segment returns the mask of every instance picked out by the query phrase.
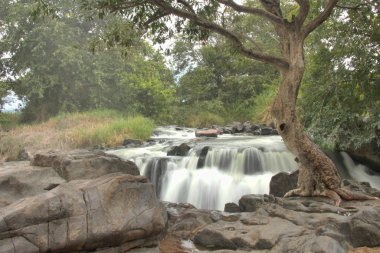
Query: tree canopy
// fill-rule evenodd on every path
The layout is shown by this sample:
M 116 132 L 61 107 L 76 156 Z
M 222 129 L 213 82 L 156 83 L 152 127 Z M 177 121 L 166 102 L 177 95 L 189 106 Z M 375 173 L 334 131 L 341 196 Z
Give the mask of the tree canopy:
M 119 20 L 115 18 L 91 20 L 78 16 L 78 10 L 74 4 L 68 5 L 63 1 L 55 1 L 55 5 L 60 5 L 61 11 L 59 18 L 43 17 L 32 18 L 31 14 L 35 8 L 34 1 L 20 1 L 14 2 L 2 1 L 3 35 L 0 45 L 3 53 L 8 55 L 7 61 L 1 61 L 9 76 L 2 82 L 27 101 L 24 111 L 24 120 L 43 120 L 60 112 L 81 111 L 97 108 L 109 108 L 131 113 L 140 113 L 147 116 L 157 117 L 166 110 L 166 106 L 174 100 L 175 89 L 171 71 L 166 67 L 162 56 L 156 52 L 124 23 L 122 29 L 118 24 Z M 121 37 L 128 38 L 129 48 L 122 48 L 117 46 L 117 41 L 103 40 L 104 31 L 111 31 Z

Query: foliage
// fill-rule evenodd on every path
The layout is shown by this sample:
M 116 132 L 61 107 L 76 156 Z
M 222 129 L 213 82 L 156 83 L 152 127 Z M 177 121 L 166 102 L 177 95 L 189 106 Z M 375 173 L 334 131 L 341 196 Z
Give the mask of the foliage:
M 0 111 L 0 131 L 8 131 L 14 128 L 19 124 L 20 118 L 20 114 L 18 113 L 1 113 Z
M 231 121 L 238 120 L 243 121 L 251 119 L 253 115 L 252 110 L 256 103 L 255 100 L 263 92 L 265 83 L 272 83 L 276 76 L 275 71 L 244 57 L 232 50 L 228 44 L 221 38 L 217 37 L 217 42 L 212 45 L 207 45 L 203 46 L 181 40 L 177 42 L 176 46 L 173 52 L 174 58 L 179 60 L 175 71 L 181 76 L 178 85 L 178 96 L 181 102 L 181 106 L 185 108 L 189 108 L 192 114 L 201 113 L 205 111 L 219 115 L 227 121 Z
M 321 143 L 332 148 L 345 149 L 356 148 L 376 140 L 380 147 L 380 137 L 378 133 L 380 126 L 380 71 L 379 67 L 380 57 L 380 19 L 379 10 L 375 6 L 375 1 L 367 1 L 373 5 L 362 4 L 358 9 L 338 9 L 325 26 L 312 36 L 308 42 L 308 56 L 309 68 L 306 74 L 300 102 L 303 114 L 304 123 L 311 135 Z M 355 7 L 355 3 L 347 3 Z
M 125 116 L 121 113 L 113 110 L 96 110 L 92 111 L 79 113 L 69 113 L 61 114 L 42 123 L 36 124 L 21 125 L 4 134 L 0 132 L 0 158 L 16 159 L 20 151 L 24 148 L 30 152 L 34 152 L 41 149 L 54 149 L 67 150 L 82 147 L 96 147 L 107 146 L 114 147 L 122 145 L 123 140 L 127 138 L 147 140 L 151 135 L 154 128 L 154 124 L 152 120 L 141 116 Z
M 111 17 L 106 20 L 93 19 L 89 20 L 80 16 L 80 12 L 74 2 L 54 1 L 55 5 L 61 8 L 60 13 L 54 18 L 48 17 L 32 19 L 30 15 L 35 9 L 35 5 L 32 0 L 16 1 L 7 1 L 1 0 L 3 22 L 6 28 L 1 43 L 2 50 L 12 57 L 4 63 L 10 75 L 17 78 L 8 78 L 9 87 L 27 101 L 26 107 L 23 111 L 23 121 L 29 122 L 34 120 L 41 121 L 62 112 L 86 111 L 95 108 L 110 108 L 153 117 L 166 112 L 166 107 L 174 101 L 175 88 L 171 72 L 166 68 L 162 56 L 157 53 L 123 22 L 123 30 L 120 25 L 120 19 Z M 105 39 L 106 32 L 112 32 L 117 38 L 112 41 Z M 117 47 L 127 45 L 131 46 L 127 48 Z M 122 39 L 123 43 L 118 42 Z

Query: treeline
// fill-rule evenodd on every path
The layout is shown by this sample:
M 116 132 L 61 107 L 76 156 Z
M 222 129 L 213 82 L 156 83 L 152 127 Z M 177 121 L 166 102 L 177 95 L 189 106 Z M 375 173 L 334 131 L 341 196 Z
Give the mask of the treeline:
M 278 84 L 278 74 L 275 70 L 246 58 L 235 52 L 225 40 L 214 34 L 208 34 L 202 42 L 193 42 L 185 37 L 176 37 L 174 46 L 166 59 L 146 41 L 148 35 L 137 33 L 133 26 L 115 18 L 88 19 L 84 10 L 75 5 L 76 1 L 55 1 L 61 11 L 56 18 L 33 16 L 37 5 L 31 0 L 11 1 L 0 0 L 1 37 L 0 48 L 1 57 L 0 96 L 4 98 L 10 89 L 26 102 L 21 112 L 21 122 L 44 121 L 53 116 L 67 112 L 78 112 L 101 108 L 115 109 L 129 115 L 138 114 L 154 119 L 158 124 L 181 124 L 195 127 L 249 120 L 261 123 L 271 123 L 270 106 Z M 335 148 L 347 148 L 373 142 L 380 144 L 379 130 L 380 126 L 380 27 L 379 8 L 375 1 L 367 1 L 368 4 L 349 9 L 337 8 L 328 22 L 307 40 L 307 70 L 300 95 L 299 112 L 309 133 L 320 142 Z M 276 51 L 277 36 L 269 32 L 268 25 L 254 18 L 236 17 L 231 16 L 226 25 L 253 30 L 267 52 Z

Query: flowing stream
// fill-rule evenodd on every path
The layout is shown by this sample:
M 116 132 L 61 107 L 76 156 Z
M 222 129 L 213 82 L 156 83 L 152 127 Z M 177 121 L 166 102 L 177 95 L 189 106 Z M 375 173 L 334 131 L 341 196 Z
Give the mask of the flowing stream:
M 243 194 L 262 194 L 269 193 L 269 183 L 272 176 L 280 171 L 291 172 L 297 169 L 297 165 L 294 160 L 294 156 L 287 150 L 280 136 L 248 136 L 222 135 L 217 138 L 195 138 L 194 129 L 180 129 L 173 127 L 158 127 L 152 139 L 157 142 L 149 146 L 108 151 L 126 160 L 134 161 L 139 168 L 141 174 L 147 176 L 154 183 L 158 197 L 165 201 L 190 203 L 198 208 L 223 210 L 225 203 L 238 201 Z M 329 154 L 336 164 L 343 178 L 354 178 L 358 181 L 367 181 L 374 187 L 380 188 L 380 176 L 363 165 L 354 163 L 350 156 L 343 152 Z M 173 146 L 185 143 L 192 147 L 187 156 L 167 156 L 167 151 Z

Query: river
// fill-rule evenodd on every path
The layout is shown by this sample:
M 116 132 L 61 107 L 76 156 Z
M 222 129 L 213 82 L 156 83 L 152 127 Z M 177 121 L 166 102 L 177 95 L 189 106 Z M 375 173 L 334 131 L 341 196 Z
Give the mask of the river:
M 108 152 L 127 160 L 134 161 L 139 168 L 141 174 L 147 176 L 154 183 L 158 197 L 163 201 L 190 203 L 198 208 L 223 210 L 225 203 L 238 201 L 243 194 L 269 194 L 269 183 L 272 176 L 280 171 L 291 172 L 297 169 L 297 165 L 294 160 L 294 156 L 287 150 L 280 136 L 273 136 L 221 135 L 216 138 L 195 138 L 194 129 L 186 128 L 177 128 L 173 126 L 157 127 L 152 138 L 154 144 L 142 147 L 113 150 Z M 343 178 L 354 179 L 360 182 L 365 181 L 370 183 L 372 187 L 380 188 L 380 175 L 363 165 L 355 163 L 347 153 L 327 153 L 336 164 Z M 167 156 L 167 152 L 172 146 L 187 143 L 191 148 L 187 156 Z

